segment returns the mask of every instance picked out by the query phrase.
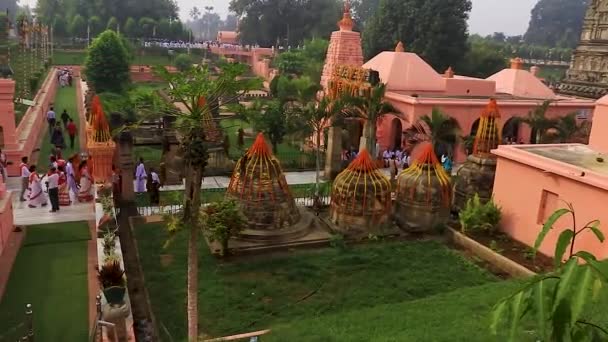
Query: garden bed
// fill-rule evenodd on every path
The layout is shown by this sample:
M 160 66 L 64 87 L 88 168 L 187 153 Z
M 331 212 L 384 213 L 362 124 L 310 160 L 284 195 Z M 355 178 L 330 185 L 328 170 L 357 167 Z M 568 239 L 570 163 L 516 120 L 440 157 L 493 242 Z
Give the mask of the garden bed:
M 199 297 L 200 305 L 199 309 L 201 330 L 212 336 L 221 336 L 268 328 L 328 314 L 339 314 L 356 310 L 412 301 L 473 286 L 477 286 L 498 281 L 495 276 L 471 263 L 458 253 L 450 250 L 437 240 L 378 242 L 352 246 L 281 252 L 265 255 L 248 256 L 244 258 L 235 257 L 229 261 L 217 260 L 204 248 L 200 249 Z M 186 335 L 185 302 L 186 291 L 187 234 L 178 234 L 167 248 L 162 248 L 169 237 L 162 223 L 138 224 L 134 230 L 145 276 L 159 326 L 165 331 L 163 338 L 181 341 Z

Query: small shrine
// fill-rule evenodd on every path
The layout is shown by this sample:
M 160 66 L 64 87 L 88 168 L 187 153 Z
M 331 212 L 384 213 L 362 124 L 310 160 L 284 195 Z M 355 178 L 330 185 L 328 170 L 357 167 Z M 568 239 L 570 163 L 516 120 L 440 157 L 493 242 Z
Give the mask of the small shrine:
M 500 112 L 497 103 L 495 99 L 491 99 L 487 106 L 481 113 L 473 147 L 473 152 L 458 172 L 459 177 L 455 184 L 454 191 L 454 195 L 453 208 L 457 211 L 461 210 L 466 204 L 467 200 L 477 194 L 483 204 L 491 200 L 497 163 L 496 156 L 491 153 L 492 150 L 497 148 L 501 141 L 502 134 L 500 128 Z
M 390 181 L 378 168 L 367 151 L 363 149 L 349 166 L 337 176 L 333 184 L 331 193 L 330 220 L 335 226 L 335 230 L 350 237 L 357 236 L 366 236 L 371 233 L 376 234 L 381 233 L 384 227 L 390 224 L 390 217 L 392 204 L 391 193 L 392 189 Z
M 262 133 L 259 133 L 254 143 L 243 157 L 237 163 L 231 178 L 227 191 L 227 197 L 234 199 L 238 202 L 249 223 L 249 228 L 239 234 L 238 239 L 253 241 L 280 241 L 296 239 L 306 235 L 310 229 L 310 224 L 300 224 L 303 214 L 296 205 L 278 160 L 271 152 Z
M 86 128 L 86 146 L 88 153 L 88 166 L 92 173 L 93 177 L 97 183 L 104 183 L 111 180 L 113 158 L 116 146 L 111 135 L 109 125 L 102 107 L 99 97 L 95 96 L 92 100 L 90 113 Z
M 450 178 L 437 158 L 432 144 L 427 142 L 419 146 L 420 152 L 410 167 L 402 171 L 397 180 L 396 197 L 394 215 L 396 221 L 400 228 L 408 232 L 428 232 L 443 224 L 447 223 L 450 213 L 450 204 L 452 197 L 451 183 Z

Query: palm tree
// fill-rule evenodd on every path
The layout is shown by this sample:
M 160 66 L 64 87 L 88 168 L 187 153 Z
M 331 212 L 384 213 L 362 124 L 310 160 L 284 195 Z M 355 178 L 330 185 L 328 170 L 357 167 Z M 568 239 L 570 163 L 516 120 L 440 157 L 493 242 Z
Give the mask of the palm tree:
M 548 137 L 556 142 L 563 143 L 569 143 L 573 142 L 584 143 L 588 143 L 589 130 L 590 126 L 588 121 L 578 122 L 576 113 L 571 113 L 556 120 L 554 125 L 555 133 Z
M 360 149 L 365 148 L 371 153 L 375 154 L 376 141 L 377 121 L 385 115 L 392 113 L 398 113 L 394 106 L 385 100 L 386 85 L 381 83 L 372 88 L 369 96 L 344 96 L 345 109 L 349 116 L 359 117 L 367 120 L 364 127 L 363 138 L 361 141 Z
M 339 116 L 344 114 L 344 105 L 342 101 L 338 100 L 332 100 L 328 97 L 324 97 L 317 101 L 313 98 L 307 96 L 300 92 L 299 102 L 293 105 L 290 111 L 292 116 L 289 118 L 295 122 L 305 123 L 307 129 L 310 129 L 314 135 L 316 149 L 315 153 L 316 165 L 315 192 L 315 196 L 319 196 L 320 186 L 321 140 L 322 134 L 326 128 L 332 125 L 334 120 Z M 305 91 L 311 91 L 312 88 L 309 88 Z
M 415 145 L 423 141 L 431 141 L 433 145 L 436 154 L 442 154 L 447 151 L 453 151 L 459 139 L 461 130 L 457 120 L 445 114 L 439 108 L 433 108 L 431 114 L 422 117 L 407 130 L 406 135 L 410 144 Z
M 546 117 L 546 113 L 548 109 L 551 104 L 551 99 L 543 102 L 544 103 L 528 113 L 527 117 L 520 120 L 527 124 L 532 130 L 535 134 L 532 138 L 532 143 L 543 143 L 546 139 L 547 131 L 555 127 L 557 121 Z
M 181 228 L 189 228 L 188 252 L 187 293 L 188 341 L 198 341 L 198 232 L 201 228 L 200 221 L 200 213 L 201 201 L 200 194 L 204 170 L 207 164 L 206 131 L 207 127 L 205 123 L 212 119 L 212 112 L 216 110 L 217 102 L 213 99 L 222 98 L 235 98 L 243 91 L 255 88 L 258 82 L 240 79 L 248 67 L 238 64 L 226 64 L 221 67 L 222 71 L 218 76 L 214 76 L 207 67 L 192 67 L 185 72 L 171 73 L 161 66 L 154 68 L 155 73 L 170 85 L 169 93 L 177 107 L 165 114 L 175 117 L 175 127 L 179 134 L 180 144 L 184 156 L 186 181 L 182 216 L 179 225 L 168 221 L 168 227 L 172 233 Z

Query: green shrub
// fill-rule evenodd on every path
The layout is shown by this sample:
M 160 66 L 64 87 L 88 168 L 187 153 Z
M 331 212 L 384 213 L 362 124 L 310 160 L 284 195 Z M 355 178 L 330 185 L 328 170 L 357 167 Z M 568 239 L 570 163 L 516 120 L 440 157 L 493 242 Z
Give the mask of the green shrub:
M 29 83 L 30 91 L 33 97 L 36 93 L 38 87 L 39 79 L 38 77 L 32 76 L 31 78 L 30 76 Z
M 245 217 L 242 213 L 236 202 L 232 200 L 223 200 L 223 201 L 211 203 L 208 207 L 205 208 L 203 217 L 205 228 L 205 230 L 211 241 L 218 241 L 221 245 L 221 255 L 223 256 L 228 253 L 228 244 L 230 239 L 242 231 L 247 227 L 247 221 Z
M 88 50 L 87 56 L 85 62 L 85 74 L 87 79 L 96 91 L 100 93 L 106 91 L 120 93 L 125 90 L 130 82 L 129 64 L 131 56 L 127 48 L 124 44 L 124 40 L 113 31 L 107 30 L 98 36 L 93 42 Z
M 175 59 L 174 64 L 177 69 L 182 72 L 184 72 L 189 69 L 192 65 L 192 60 L 189 55 L 185 54 L 179 54 Z
M 497 228 L 500 222 L 502 214 L 501 213 L 501 209 L 491 200 L 484 204 L 481 203 L 479 196 L 476 193 L 475 196 L 467 201 L 465 208 L 459 212 L 459 219 L 462 231 L 479 231 L 491 233 Z

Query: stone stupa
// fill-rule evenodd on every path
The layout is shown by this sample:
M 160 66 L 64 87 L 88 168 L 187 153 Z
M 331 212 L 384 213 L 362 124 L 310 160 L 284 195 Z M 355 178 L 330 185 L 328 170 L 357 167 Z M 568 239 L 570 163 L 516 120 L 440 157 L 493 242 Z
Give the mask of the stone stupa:
M 242 158 L 237 163 L 231 178 L 227 191 L 226 197 L 236 200 L 248 221 L 248 228 L 239 235 L 237 239 L 252 241 L 275 241 L 279 242 L 291 240 L 307 235 L 310 229 L 310 222 L 306 224 L 302 222 L 303 213 L 296 205 L 278 160 L 271 152 L 261 132 L 253 144 Z
M 330 219 L 335 226 L 335 230 L 347 236 L 366 236 L 371 233 L 376 234 L 381 233 L 390 222 L 390 217 L 392 204 L 391 195 L 392 188 L 389 180 L 378 168 L 367 151 L 363 149 L 349 166 L 337 176 L 333 184 L 331 194 Z
M 394 212 L 394 217 L 400 228 L 407 232 L 431 232 L 439 225 L 447 223 L 450 213 L 450 204 L 452 196 L 450 177 L 437 159 L 432 143 L 425 142 L 419 147 L 420 151 L 410 167 L 402 171 L 397 180 L 396 196 Z
M 497 148 L 502 139 L 502 134 L 500 128 L 500 112 L 495 99 L 491 99 L 489 103 L 480 116 L 478 129 L 474 140 L 473 153 L 468 156 L 467 160 L 458 172 L 459 176 L 454 187 L 454 191 L 453 210 L 458 211 L 464 208 L 468 199 L 478 195 L 482 203 L 491 200 L 497 163 L 496 156 L 491 153 L 492 150 Z

